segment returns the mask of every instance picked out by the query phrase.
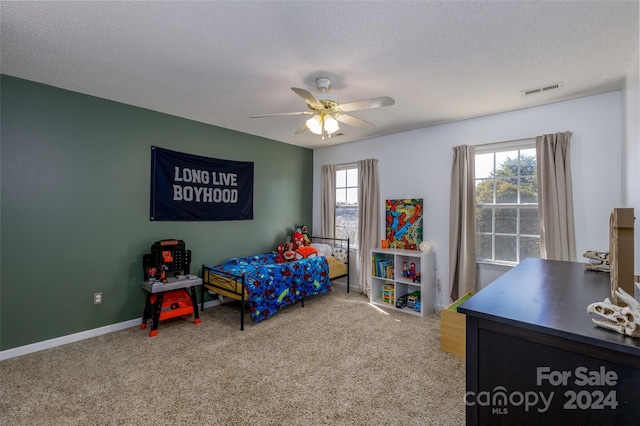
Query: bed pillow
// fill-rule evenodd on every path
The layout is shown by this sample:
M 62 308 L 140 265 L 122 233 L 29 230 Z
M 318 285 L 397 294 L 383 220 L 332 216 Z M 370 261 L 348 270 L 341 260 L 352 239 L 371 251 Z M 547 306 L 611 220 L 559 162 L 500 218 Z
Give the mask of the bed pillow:
M 331 255 L 332 255 L 333 250 L 331 246 L 327 244 L 317 243 L 311 243 L 310 246 L 316 249 L 318 253 L 319 256 L 323 256 L 327 257 Z
M 347 262 L 348 259 L 347 252 L 345 249 L 339 247 L 335 247 L 333 250 L 333 256 L 337 259 L 342 262 Z

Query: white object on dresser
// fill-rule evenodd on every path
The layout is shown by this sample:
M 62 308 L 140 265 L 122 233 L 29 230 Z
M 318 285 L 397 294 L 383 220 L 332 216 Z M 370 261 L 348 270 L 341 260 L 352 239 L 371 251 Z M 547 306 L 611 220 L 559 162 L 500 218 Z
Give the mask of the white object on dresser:
M 369 274 L 371 281 L 370 302 L 375 305 L 416 315 L 424 316 L 434 310 L 435 291 L 435 252 L 427 253 L 415 250 L 395 249 L 384 249 L 378 248 L 371 250 L 371 257 Z M 406 306 L 400 308 L 405 302 L 401 299 L 406 295 L 410 295 L 416 291 L 420 291 L 420 311 L 415 310 L 415 300 L 408 298 Z M 419 273 L 419 280 L 413 279 Z

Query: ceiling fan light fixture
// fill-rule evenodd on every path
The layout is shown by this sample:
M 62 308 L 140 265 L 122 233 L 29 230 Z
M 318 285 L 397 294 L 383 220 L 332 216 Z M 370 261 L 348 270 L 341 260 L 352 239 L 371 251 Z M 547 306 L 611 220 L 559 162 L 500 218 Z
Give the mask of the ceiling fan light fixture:
M 339 124 L 337 120 L 330 116 L 325 116 L 324 119 L 324 128 L 326 132 L 326 133 L 331 134 L 335 133 L 339 128 Z
M 306 125 L 311 132 L 318 135 L 330 135 L 336 132 L 339 128 L 339 122 L 332 117 L 328 115 L 320 115 L 318 114 L 313 116 L 313 117 L 306 121 Z
M 322 120 L 321 116 L 317 115 L 314 115 L 314 116 L 306 121 L 306 124 L 309 130 L 313 133 L 320 135 L 323 133 L 322 126 Z

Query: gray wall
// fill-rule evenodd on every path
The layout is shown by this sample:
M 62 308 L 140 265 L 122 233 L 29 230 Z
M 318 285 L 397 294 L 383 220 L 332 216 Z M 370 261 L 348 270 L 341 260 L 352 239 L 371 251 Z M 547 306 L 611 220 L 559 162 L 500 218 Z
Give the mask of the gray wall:
M 299 224 L 311 225 L 313 154 L 310 150 L 159 113 L 2 75 L 1 80 L 1 224 L 0 351 L 140 317 L 144 306 L 144 294 L 141 289 L 143 255 L 154 241 L 169 238 L 183 239 L 193 254 L 191 273 L 199 273 L 200 264 L 217 264 L 232 256 L 255 254 L 269 251 Z M 149 217 L 150 149 L 152 145 L 193 154 L 223 159 L 255 162 L 254 220 L 218 222 L 150 222 Z M 93 305 L 93 292 L 103 292 L 103 304 Z

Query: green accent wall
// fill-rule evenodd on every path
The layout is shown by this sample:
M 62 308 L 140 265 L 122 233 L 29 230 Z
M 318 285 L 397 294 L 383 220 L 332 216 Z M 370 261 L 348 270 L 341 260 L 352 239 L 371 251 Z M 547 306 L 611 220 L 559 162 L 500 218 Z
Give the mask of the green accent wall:
M 295 226 L 312 223 L 312 150 L 278 142 L 173 116 L 3 75 L 0 80 L 1 178 L 0 351 L 142 317 L 145 297 L 140 285 L 143 276 L 142 257 L 155 241 L 172 238 L 183 240 L 192 252 L 191 272 L 200 275 L 201 264 L 215 265 L 231 257 L 268 252 L 293 232 Z M 249 221 L 200 222 L 153 222 L 149 220 L 150 174 L 150 149 L 152 145 L 196 155 L 255 163 L 254 202 L 254 219 Z M 103 304 L 93 305 L 94 292 L 103 292 Z

